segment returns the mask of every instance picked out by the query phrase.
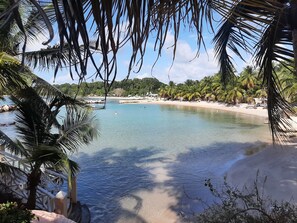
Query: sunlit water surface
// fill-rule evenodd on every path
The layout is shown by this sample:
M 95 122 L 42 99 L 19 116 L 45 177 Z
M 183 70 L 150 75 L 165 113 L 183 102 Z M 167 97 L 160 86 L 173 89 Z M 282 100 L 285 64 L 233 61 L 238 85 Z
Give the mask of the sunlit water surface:
M 226 170 L 235 162 L 243 157 L 247 149 L 259 146 L 262 142 L 266 142 L 270 140 L 268 126 L 264 124 L 264 118 L 215 110 L 201 109 L 191 107 L 133 104 L 120 104 L 116 101 L 110 101 L 105 110 L 93 110 L 98 121 L 100 129 L 100 137 L 90 145 L 81 149 L 73 158 L 82 166 L 78 178 L 78 199 L 89 206 L 92 217 L 92 222 L 115 222 L 128 212 L 123 208 L 126 198 L 134 198 L 139 191 L 152 191 L 158 187 L 170 188 L 170 195 L 176 198 L 177 202 L 170 208 L 179 215 L 189 216 L 202 209 L 203 205 L 196 198 L 208 202 L 212 200 L 208 190 L 204 185 L 205 179 L 211 179 L 215 185 L 221 184 Z M 161 166 L 166 173 L 166 177 L 162 180 L 157 181 L 153 171 L 156 166 Z M 1 123 L 11 119 L 14 113 L 1 113 Z M 12 135 L 13 127 L 0 127 L 0 129 Z M 131 215 L 138 213 L 135 206 L 135 213 L 127 213 Z

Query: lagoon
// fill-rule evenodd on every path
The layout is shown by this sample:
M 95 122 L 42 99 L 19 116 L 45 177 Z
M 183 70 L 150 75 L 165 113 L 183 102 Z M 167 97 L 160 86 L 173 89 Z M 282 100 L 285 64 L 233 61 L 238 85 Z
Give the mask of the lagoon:
M 78 177 L 78 199 L 89 206 L 92 216 L 92 222 L 164 222 L 185 221 L 193 216 L 193 213 L 201 211 L 204 207 L 203 202 L 209 203 L 213 201 L 209 191 L 204 185 L 205 179 L 211 179 L 215 185 L 220 185 L 227 170 L 237 161 L 245 157 L 246 151 L 255 148 L 260 147 L 271 139 L 268 127 L 264 122 L 264 118 L 216 110 L 181 106 L 176 106 L 133 104 L 119 104 L 117 100 L 109 101 L 105 110 L 94 110 L 94 114 L 99 122 L 100 130 L 100 137 L 87 147 L 81 149 L 74 157 L 81 167 L 81 171 Z

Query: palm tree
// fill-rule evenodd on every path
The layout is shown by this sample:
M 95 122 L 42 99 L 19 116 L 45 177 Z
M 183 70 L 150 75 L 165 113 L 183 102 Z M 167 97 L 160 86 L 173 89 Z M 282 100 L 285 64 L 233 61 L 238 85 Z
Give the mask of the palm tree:
M 236 86 L 234 87 L 228 91 L 228 93 L 226 97 L 226 102 L 228 103 L 237 104 L 243 100 L 243 90 L 239 88 Z
M 215 47 L 220 64 L 220 68 L 224 81 L 233 75 L 233 64 L 228 53 L 229 50 L 241 57 L 243 51 L 251 53 L 254 58 L 255 65 L 260 68 L 264 85 L 267 89 L 268 101 L 268 112 L 273 138 L 281 139 L 282 135 L 278 133 L 282 131 L 284 126 L 291 128 L 283 117 L 287 117 L 294 112 L 288 102 L 282 97 L 278 82 L 278 77 L 274 69 L 274 62 L 284 63 L 295 58 L 295 71 L 297 66 L 297 25 L 296 21 L 297 11 L 297 1 L 274 1 L 270 0 L 262 1 L 254 0 L 256 1 L 241 0 L 243 1 L 235 1 L 230 4 L 224 2 L 218 10 L 222 14 L 226 15 L 224 20 L 214 39 L 215 43 Z
M 50 104 L 42 103 L 42 99 L 38 99 L 39 97 L 32 88 L 25 88 L 22 93 L 23 98 L 12 97 L 12 100 L 19 106 L 16 115 L 16 126 L 17 138 L 15 142 L 8 138 L 4 132 L 0 131 L 0 139 L 4 142 L 5 148 L 14 154 L 19 155 L 23 158 L 24 162 L 30 165 L 30 171 L 27 175 L 27 185 L 29 193 L 27 203 L 27 207 L 31 209 L 35 209 L 37 186 L 39 185 L 42 171 L 41 168 L 51 168 L 55 170 L 59 170 L 67 173 L 70 179 L 79 169 L 78 164 L 68 158 L 69 153 L 75 152 L 81 145 L 89 143 L 92 139 L 98 135 L 97 129 L 95 123 L 87 111 L 78 108 L 74 109 L 66 106 L 64 118 L 60 123 L 57 118 L 58 112 L 55 110 L 51 112 Z M 1 163 L 0 167 L 1 171 L 15 168 Z
M 243 88 L 247 91 L 250 89 L 254 88 L 254 87 L 256 83 L 256 79 L 253 68 L 250 66 L 246 66 L 248 67 L 245 67 L 243 71 L 242 71 L 240 75 L 240 80 L 238 81 L 240 81 Z
M 294 73 L 292 63 L 288 63 L 290 64 L 286 64 L 286 66 L 280 65 L 279 72 L 279 76 L 281 89 L 282 91 L 281 92 L 284 98 L 290 103 L 296 103 L 297 101 L 297 78 Z

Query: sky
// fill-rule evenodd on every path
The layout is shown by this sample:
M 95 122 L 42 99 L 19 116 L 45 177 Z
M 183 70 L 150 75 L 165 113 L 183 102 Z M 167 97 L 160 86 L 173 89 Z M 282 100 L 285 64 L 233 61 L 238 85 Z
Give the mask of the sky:
M 152 67 L 158 54 L 153 50 L 154 42 L 153 36 L 150 38 L 147 44 L 146 54 L 144 58 L 144 62 L 140 71 L 136 73 L 137 72 L 132 71 L 129 77 L 130 79 L 137 78 L 154 77 L 164 83 L 171 81 L 175 83 L 183 83 L 188 79 L 197 80 L 201 80 L 203 77 L 215 74 L 220 70 L 214 53 L 212 41 L 213 34 L 209 30 L 205 29 L 203 35 L 206 46 L 207 49 L 201 48 L 198 58 L 195 58 L 197 52 L 196 35 L 186 29 L 182 30 L 177 45 L 177 50 L 175 59 L 172 64 L 172 46 L 174 39 L 173 33 L 169 32 L 166 40 L 164 49 L 161 56 L 152 70 Z M 78 79 L 72 80 L 67 69 L 60 70 L 54 80 L 54 73 L 52 70 L 48 72 L 37 69 L 33 71 L 39 76 L 52 84 L 77 83 Z M 130 51 L 129 45 L 127 45 L 118 51 L 118 71 L 116 80 L 120 81 L 126 78 L 128 70 Z M 41 44 L 45 39 L 41 38 L 37 43 L 30 43 L 27 47 L 28 52 L 29 51 L 37 50 L 46 47 Z M 237 59 L 234 61 L 237 72 L 241 72 L 246 63 Z M 90 68 L 88 71 L 87 81 L 100 81 L 100 78 L 95 79 L 90 76 L 94 73 L 94 69 Z

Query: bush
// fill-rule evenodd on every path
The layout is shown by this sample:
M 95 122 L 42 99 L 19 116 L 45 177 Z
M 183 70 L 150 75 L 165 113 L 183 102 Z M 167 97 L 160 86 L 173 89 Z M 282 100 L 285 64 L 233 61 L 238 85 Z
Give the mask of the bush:
M 0 223 L 30 223 L 33 218 L 34 220 L 35 215 L 31 213 L 31 211 L 18 206 L 16 202 L 8 202 L 6 203 L 0 204 Z
M 208 206 L 204 212 L 198 215 L 195 222 L 208 223 L 279 223 L 297 223 L 297 206 L 288 202 L 280 202 L 272 200 L 267 196 L 265 196 L 263 190 L 266 180 L 265 178 L 262 186 L 259 187 L 258 176 L 251 189 L 245 188 L 241 191 L 236 188 L 232 187 L 225 181 L 223 187 L 220 192 L 215 188 L 214 188 L 209 179 L 205 181 L 205 186 L 209 187 L 211 193 L 219 200 L 214 205 Z

